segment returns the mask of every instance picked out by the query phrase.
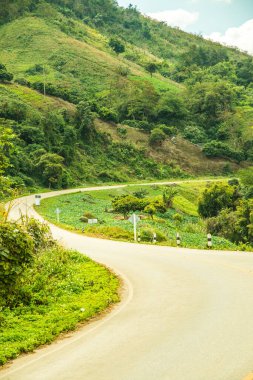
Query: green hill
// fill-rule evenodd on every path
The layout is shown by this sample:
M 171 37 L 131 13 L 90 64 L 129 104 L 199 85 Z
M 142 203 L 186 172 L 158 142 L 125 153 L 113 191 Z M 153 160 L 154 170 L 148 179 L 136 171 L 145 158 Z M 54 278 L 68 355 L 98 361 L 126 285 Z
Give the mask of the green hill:
M 13 0 L 3 4 L 0 19 L 0 133 L 2 140 L 0 147 L 1 174 L 14 185 L 29 186 L 36 184 L 55 187 L 78 185 L 84 182 L 111 181 L 126 181 L 136 179 L 159 179 L 193 175 L 227 174 L 253 161 L 253 85 L 253 62 L 251 57 L 234 49 L 230 49 L 155 21 L 141 15 L 134 7 L 121 8 L 112 0 L 17 1 Z

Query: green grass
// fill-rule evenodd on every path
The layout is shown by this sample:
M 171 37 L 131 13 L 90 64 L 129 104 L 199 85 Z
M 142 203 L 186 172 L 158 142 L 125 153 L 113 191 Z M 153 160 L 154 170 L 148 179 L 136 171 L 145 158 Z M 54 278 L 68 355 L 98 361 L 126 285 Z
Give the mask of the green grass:
M 81 322 L 86 321 L 104 310 L 112 304 L 119 301 L 118 291 L 119 287 L 119 279 L 105 268 L 86 257 L 74 251 L 68 251 L 58 247 L 39 255 L 32 268 L 26 270 L 22 284 L 18 291 L 23 303 L 12 309 L 6 308 L 1 310 L 0 317 L 0 366 L 22 353 L 32 351 L 38 346 L 49 343 L 64 332 L 74 330 Z
M 53 223 L 59 224 L 61 227 L 76 231 L 90 236 L 127 241 L 133 241 L 133 225 L 127 220 L 122 220 L 122 215 L 116 214 L 111 211 L 112 206 L 111 202 L 114 196 L 125 194 L 129 194 L 143 189 L 147 192 L 147 196 L 152 198 L 162 196 L 164 186 L 154 184 L 149 186 L 139 185 L 133 185 L 122 188 L 96 191 L 82 192 L 45 199 L 36 210 L 40 213 L 48 220 Z M 183 182 L 177 185 L 178 193 L 174 201 L 173 208 L 168 210 L 165 214 L 156 214 L 153 220 L 147 215 L 138 224 L 139 232 L 150 228 L 153 232 L 164 234 L 165 240 L 160 244 L 176 246 L 176 233 L 179 232 L 182 240 L 182 247 L 197 248 L 205 249 L 207 242 L 205 224 L 198 216 L 197 209 L 197 200 L 200 193 L 206 185 L 206 181 L 199 182 Z M 214 237 L 214 248 L 236 250 L 237 246 L 225 239 L 218 237 Z M 93 217 L 98 219 L 98 225 L 90 225 L 81 221 L 80 218 L 87 212 L 91 213 Z M 173 214 L 180 213 L 182 217 L 182 222 L 173 221 Z M 61 210 L 59 223 L 57 222 L 56 211 L 56 207 Z

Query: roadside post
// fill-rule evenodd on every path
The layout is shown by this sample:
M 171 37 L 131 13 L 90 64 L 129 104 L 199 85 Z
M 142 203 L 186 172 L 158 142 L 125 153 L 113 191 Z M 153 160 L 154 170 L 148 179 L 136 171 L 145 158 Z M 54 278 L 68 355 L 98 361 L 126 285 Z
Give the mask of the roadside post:
M 207 244 L 208 248 L 212 248 L 212 236 L 209 232 L 207 235 Z
M 137 239 L 138 243 L 141 241 L 141 237 L 139 232 L 138 235 Z
M 60 221 L 60 213 L 61 211 L 58 207 L 56 210 L 57 220 L 58 224 Z
M 35 195 L 35 204 L 36 206 L 40 206 L 41 199 L 41 195 Z
M 127 220 L 129 221 L 133 224 L 134 230 L 134 241 L 137 241 L 137 224 L 140 220 L 140 219 L 135 213 L 133 214 L 132 214 L 130 218 Z
M 156 244 L 157 242 L 157 235 L 155 232 L 153 235 L 153 243 Z
M 181 240 L 179 232 L 178 234 L 177 232 L 176 237 L 177 246 L 180 246 L 181 244 Z

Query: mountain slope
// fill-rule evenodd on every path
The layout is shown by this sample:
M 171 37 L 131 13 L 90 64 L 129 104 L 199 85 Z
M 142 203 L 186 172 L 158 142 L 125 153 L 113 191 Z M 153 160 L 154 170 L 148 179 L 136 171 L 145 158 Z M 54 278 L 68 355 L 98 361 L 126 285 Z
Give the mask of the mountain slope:
M 11 128 L 15 132 L 14 149 L 7 152 L 8 169 L 4 173 L 26 183 L 39 183 L 56 187 L 82 183 L 84 181 L 124 181 L 135 178 L 164 178 L 197 174 L 229 173 L 237 169 L 241 161 L 243 165 L 250 163 L 253 158 L 252 129 L 253 119 L 253 93 L 252 89 L 253 69 L 252 59 L 243 53 L 214 44 L 198 36 L 191 35 L 144 17 L 134 8 L 123 9 L 112 1 L 81 1 L 33 2 L 29 0 L 25 2 L 13 1 L 4 4 L 0 29 L 0 61 L 14 76 L 15 84 L 2 81 L 0 88 L 0 105 L 1 129 Z M 123 46 L 121 53 L 115 51 L 114 44 Z

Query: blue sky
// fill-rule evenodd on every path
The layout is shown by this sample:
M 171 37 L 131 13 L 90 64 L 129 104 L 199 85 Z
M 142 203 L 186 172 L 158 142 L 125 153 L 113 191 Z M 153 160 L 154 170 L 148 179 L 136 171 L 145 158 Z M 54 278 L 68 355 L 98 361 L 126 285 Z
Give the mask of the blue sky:
M 187 32 L 200 33 L 204 36 L 231 45 L 237 46 L 243 50 L 247 50 L 253 54 L 253 0 L 118 0 L 119 5 L 127 6 L 131 3 L 136 6 L 141 12 L 159 20 L 166 21 L 169 25 L 178 26 Z

